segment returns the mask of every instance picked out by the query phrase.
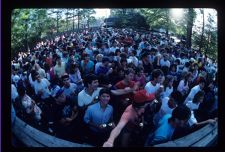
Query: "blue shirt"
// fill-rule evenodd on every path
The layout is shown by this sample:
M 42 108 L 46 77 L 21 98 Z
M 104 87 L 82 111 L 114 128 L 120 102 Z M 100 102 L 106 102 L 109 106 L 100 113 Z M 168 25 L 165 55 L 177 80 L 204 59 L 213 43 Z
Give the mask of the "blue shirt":
M 176 128 L 174 128 L 169 124 L 168 119 L 171 118 L 171 114 L 166 114 L 166 116 L 165 114 L 159 122 L 159 125 L 157 130 L 155 132 L 154 139 L 152 140 L 158 143 L 161 141 L 164 142 L 171 140 L 171 138 L 175 129 Z
M 99 102 L 98 102 L 94 104 L 90 106 L 89 106 L 85 113 L 84 120 L 87 124 L 88 123 L 91 121 L 91 122 L 97 125 L 106 124 L 110 122 L 111 120 L 112 122 L 113 114 L 113 109 L 111 105 L 107 105 L 107 106 L 103 112 L 103 109 L 101 107 Z M 92 130 L 97 132 L 98 130 L 95 128 L 90 126 L 90 127 Z

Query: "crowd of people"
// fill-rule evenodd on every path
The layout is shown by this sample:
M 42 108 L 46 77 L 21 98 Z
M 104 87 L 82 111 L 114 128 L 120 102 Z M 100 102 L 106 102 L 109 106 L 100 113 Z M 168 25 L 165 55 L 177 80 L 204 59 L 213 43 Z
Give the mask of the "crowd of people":
M 11 90 L 12 112 L 12 124 L 16 116 L 22 119 L 29 124 L 47 133 L 60 138 L 79 143 L 88 143 L 95 146 L 102 146 L 106 147 L 149 146 L 169 141 L 186 135 L 198 129 L 208 123 L 213 124 L 217 121 L 218 88 L 217 79 L 217 64 L 215 60 L 210 59 L 204 54 L 195 49 L 186 47 L 185 40 L 177 43 L 168 35 L 146 31 L 136 31 L 132 29 L 101 28 L 96 30 L 90 29 L 85 29 L 78 32 L 64 34 L 38 42 L 34 48 L 27 52 L 19 52 L 18 56 L 14 57 L 11 63 Z

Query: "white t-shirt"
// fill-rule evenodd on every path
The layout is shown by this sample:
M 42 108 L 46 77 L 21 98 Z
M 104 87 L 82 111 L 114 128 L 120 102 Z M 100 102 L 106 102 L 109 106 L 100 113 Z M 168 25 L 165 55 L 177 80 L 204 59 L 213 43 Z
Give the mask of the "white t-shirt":
M 32 88 L 33 87 L 34 89 L 34 83 L 36 82 L 32 80 L 31 73 L 29 76 L 29 82 Z
M 184 94 L 185 90 L 188 90 L 189 89 L 188 82 L 185 86 L 184 80 L 181 80 L 179 83 L 178 88 L 177 86 L 177 90 L 181 93 Z
M 173 87 L 169 88 L 170 87 L 166 87 L 166 90 L 162 93 L 162 97 L 165 98 L 165 97 L 169 97 L 173 91 Z
M 38 95 L 38 91 L 42 91 L 43 93 L 41 96 L 42 99 L 45 99 L 49 97 L 51 93 L 50 92 L 49 88 L 48 88 L 50 84 L 48 80 L 45 78 L 43 78 L 39 84 L 36 79 L 35 83 L 34 81 L 34 86 L 35 94 Z
M 190 107 L 190 110 L 195 110 L 199 108 L 200 103 L 196 103 L 198 104 L 191 102 L 193 101 L 187 101 L 186 105 L 189 109 Z
M 164 66 L 170 67 L 170 61 L 169 60 L 165 61 L 164 59 L 160 59 L 160 65 L 161 67 Z
M 172 111 L 175 109 L 171 109 L 168 105 L 169 97 L 166 97 L 162 99 L 162 105 L 160 111 L 161 109 L 164 113 L 165 114 L 172 114 Z
M 54 70 L 54 74 L 59 76 L 60 78 L 65 72 L 65 63 L 63 62 L 61 62 L 61 66 L 59 66 L 57 65 L 59 64 L 55 65 Z
M 185 103 L 186 105 L 187 101 L 192 100 L 193 100 L 193 99 L 196 94 L 197 93 L 201 90 L 199 85 L 198 85 L 194 87 L 193 87 L 190 92 L 186 99 L 185 98 Z
M 137 68 L 138 64 L 138 60 L 135 56 L 131 56 L 129 57 L 130 61 L 131 62 L 127 62 L 129 63 L 132 62 Z
M 191 111 L 191 116 L 189 120 L 188 119 L 188 124 L 191 126 L 197 123 L 197 119 L 195 118 L 194 113 L 195 112 Z
M 157 83 L 156 86 L 153 86 L 151 82 L 151 81 L 147 83 L 145 87 L 145 90 L 150 94 L 155 93 L 160 87 L 160 83 Z
M 82 90 L 78 95 L 78 106 L 81 107 L 82 107 L 91 103 L 95 97 L 99 95 L 99 90 L 100 92 L 101 88 L 97 88 L 92 94 L 90 97 L 90 95 L 86 93 L 85 89 Z

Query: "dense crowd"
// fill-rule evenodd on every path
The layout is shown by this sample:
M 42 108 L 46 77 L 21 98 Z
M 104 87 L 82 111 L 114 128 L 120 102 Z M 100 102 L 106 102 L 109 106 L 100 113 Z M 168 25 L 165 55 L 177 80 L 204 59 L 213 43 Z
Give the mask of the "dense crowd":
M 204 54 L 192 48 L 186 48 L 185 41 L 175 42 L 173 38 L 164 34 L 147 31 L 137 31 L 130 29 L 103 28 L 95 30 L 91 29 L 86 29 L 79 32 L 73 32 L 69 34 L 62 34 L 52 39 L 48 39 L 37 43 L 36 47 L 27 52 L 19 52 L 17 56 L 11 61 L 11 90 L 12 112 L 12 124 L 16 116 L 22 119 L 29 124 L 45 132 L 60 138 L 79 143 L 88 143 L 95 146 L 105 146 L 103 147 L 149 146 L 175 139 L 186 135 L 209 123 L 214 124 L 217 120 L 218 89 L 217 78 L 217 64 L 215 60 L 210 59 Z

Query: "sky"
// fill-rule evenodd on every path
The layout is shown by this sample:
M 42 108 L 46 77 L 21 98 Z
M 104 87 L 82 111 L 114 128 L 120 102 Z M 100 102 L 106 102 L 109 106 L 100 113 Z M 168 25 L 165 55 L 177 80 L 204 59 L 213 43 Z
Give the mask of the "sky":
M 96 12 L 96 14 L 92 15 L 96 18 L 109 17 L 110 13 L 110 9 L 94 9 Z

